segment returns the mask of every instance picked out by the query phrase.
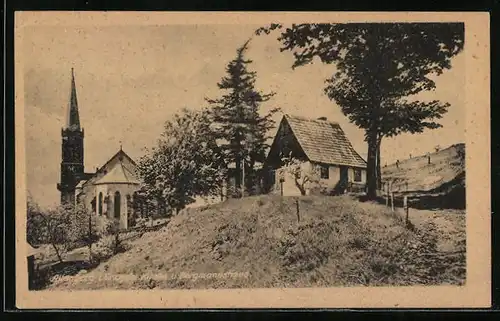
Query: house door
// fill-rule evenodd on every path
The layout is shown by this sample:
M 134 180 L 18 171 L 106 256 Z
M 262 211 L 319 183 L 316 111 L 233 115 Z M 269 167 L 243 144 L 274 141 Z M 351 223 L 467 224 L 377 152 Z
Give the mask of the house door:
M 115 194 L 114 199 L 114 217 L 118 219 L 120 218 L 121 202 L 120 192 L 119 194 L 118 190 Z
M 341 190 L 342 192 L 346 190 L 348 187 L 348 167 L 344 166 L 340 166 L 340 182 Z

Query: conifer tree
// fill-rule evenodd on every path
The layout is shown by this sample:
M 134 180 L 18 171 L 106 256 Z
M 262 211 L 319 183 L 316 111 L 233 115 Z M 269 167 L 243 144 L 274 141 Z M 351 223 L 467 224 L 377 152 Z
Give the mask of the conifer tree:
M 245 167 L 245 185 L 255 184 L 256 180 L 255 166 L 256 162 L 264 162 L 268 146 L 269 130 L 275 125 L 272 117 L 279 109 L 273 109 L 263 116 L 260 112 L 261 104 L 271 99 L 274 93 L 263 93 L 255 89 L 255 83 L 257 75 L 255 71 L 249 71 L 248 66 L 253 61 L 245 58 L 250 39 L 237 49 L 236 58 L 229 62 L 226 68 L 227 75 L 217 84 L 219 89 L 226 91 L 219 99 L 206 99 L 211 107 L 212 118 L 215 125 L 214 131 L 217 138 L 222 142 L 220 146 L 226 164 L 234 163 L 236 168 L 236 187 L 241 188 L 242 179 L 243 163 Z

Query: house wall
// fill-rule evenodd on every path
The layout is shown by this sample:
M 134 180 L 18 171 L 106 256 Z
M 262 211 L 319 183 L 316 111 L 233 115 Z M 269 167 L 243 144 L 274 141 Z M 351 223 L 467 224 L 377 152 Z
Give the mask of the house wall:
M 319 184 L 306 184 L 306 195 L 315 193 L 314 189 L 320 187 L 328 190 L 332 190 L 336 188 L 340 181 L 340 166 L 334 165 L 329 165 L 329 175 L 328 179 L 324 179 L 320 178 Z M 283 183 L 283 196 L 300 196 L 301 194 L 300 189 L 296 186 L 294 178 L 292 174 L 285 172 L 284 175 L 285 179 Z M 354 168 L 348 168 L 348 183 L 366 184 L 366 170 L 361 168 L 361 182 L 354 182 Z M 278 168 L 275 173 L 275 183 L 271 192 L 275 194 L 281 194 L 280 171 Z M 319 166 L 310 162 L 304 162 L 301 166 L 303 173 L 312 173 L 312 166 Z

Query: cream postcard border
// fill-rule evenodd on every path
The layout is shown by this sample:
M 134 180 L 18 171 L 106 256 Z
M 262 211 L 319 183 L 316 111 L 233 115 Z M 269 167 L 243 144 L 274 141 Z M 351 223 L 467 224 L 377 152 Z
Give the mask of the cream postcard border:
M 65 308 L 344 308 L 414 308 L 489 307 L 491 302 L 490 153 L 490 73 L 489 14 L 485 12 L 401 12 L 397 13 L 373 12 L 274 12 L 266 13 L 244 12 L 45 12 L 25 12 L 15 12 L 15 114 L 16 244 L 16 304 L 18 308 L 60 309 Z M 297 288 L 195 290 L 95 291 L 28 291 L 26 251 L 26 180 L 23 72 L 23 59 L 30 59 L 22 57 L 22 28 L 27 25 L 52 26 L 139 25 L 192 24 L 250 24 L 262 27 L 272 22 L 285 24 L 315 22 L 465 22 L 466 85 L 466 133 L 467 277 L 465 286 L 375 287 Z

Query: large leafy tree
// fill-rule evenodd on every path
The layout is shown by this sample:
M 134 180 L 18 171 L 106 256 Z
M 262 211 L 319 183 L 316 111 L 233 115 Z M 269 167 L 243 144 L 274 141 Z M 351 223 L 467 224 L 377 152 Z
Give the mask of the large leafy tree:
M 336 72 L 326 80 L 325 92 L 331 100 L 335 101 L 350 121 L 365 130 L 365 139 L 368 145 L 367 170 L 367 193 L 369 198 L 375 197 L 378 179 L 380 175 L 380 145 L 383 138 L 397 135 L 404 132 L 417 133 L 441 127 L 438 121 L 447 111 L 449 104 L 438 100 L 426 101 L 417 100 L 414 96 L 422 92 L 435 89 L 436 85 L 431 76 L 432 74 L 439 75 L 446 69 L 451 69 L 451 59 L 464 48 L 464 25 L 460 23 L 351 23 L 349 24 L 297 24 L 285 29 L 278 24 L 258 29 L 256 34 L 267 33 L 276 29 L 281 30 L 278 40 L 282 45 L 281 51 L 292 51 L 295 58 L 292 68 L 310 64 L 316 57 L 324 64 L 335 64 Z
M 143 192 L 148 200 L 164 202 L 177 211 L 195 201 L 194 197 L 199 196 L 206 197 L 210 196 L 221 195 L 222 188 L 225 175 L 222 159 L 215 145 L 215 139 L 211 130 L 209 114 L 206 110 L 198 111 L 183 109 L 180 113 L 176 114 L 173 119 L 165 123 L 163 132 L 156 146 L 140 159 L 138 166 L 138 172 L 144 181 Z
M 236 168 L 236 186 L 240 187 L 242 180 L 242 164 L 244 164 L 247 177 L 246 182 L 254 182 L 256 178 L 254 168 L 256 163 L 265 161 L 269 138 L 269 130 L 274 127 L 273 115 L 278 109 L 273 109 L 264 115 L 260 110 L 263 103 L 271 99 L 274 93 L 263 93 L 255 89 L 257 73 L 248 69 L 253 60 L 245 59 L 245 54 L 249 46 L 248 40 L 237 51 L 236 57 L 227 65 L 226 70 L 227 75 L 217 84 L 219 89 L 223 90 L 224 94 L 218 99 L 206 99 L 210 105 L 212 113 L 212 118 L 215 124 L 214 129 L 217 139 L 222 142 L 220 146 L 227 164 L 234 163 Z

